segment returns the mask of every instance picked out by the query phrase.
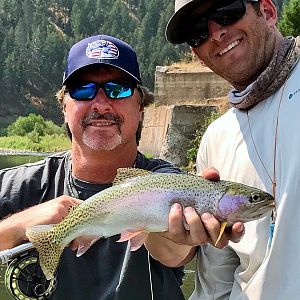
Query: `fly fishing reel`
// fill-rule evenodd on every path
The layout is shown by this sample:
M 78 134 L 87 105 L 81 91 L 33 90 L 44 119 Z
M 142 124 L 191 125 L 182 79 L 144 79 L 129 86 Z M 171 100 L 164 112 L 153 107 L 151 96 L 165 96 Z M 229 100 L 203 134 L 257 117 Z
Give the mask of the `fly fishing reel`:
M 37 251 L 33 248 L 31 243 L 31 248 L 21 252 L 21 254 L 19 250 L 17 256 L 14 252 L 13 258 L 7 256 L 4 258 L 9 259 L 7 268 L 5 274 L 5 285 L 9 294 L 13 299 L 22 300 L 39 300 L 50 299 L 56 288 L 57 284 L 56 278 L 50 279 L 52 280 L 47 280 L 42 271 L 39 264 Z M 0 252 L 0 257 L 2 260 L 2 264 L 4 261 L 3 257 Z M 11 251 L 18 247 L 9 250 Z

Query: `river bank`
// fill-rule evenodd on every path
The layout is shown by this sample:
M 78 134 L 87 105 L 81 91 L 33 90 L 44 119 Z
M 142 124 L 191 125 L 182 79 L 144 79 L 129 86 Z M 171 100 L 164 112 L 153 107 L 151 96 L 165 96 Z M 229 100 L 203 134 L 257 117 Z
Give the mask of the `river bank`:
M 39 152 L 28 150 L 24 150 L 8 149 L 0 148 L 0 155 L 16 155 L 33 156 L 39 156 L 44 157 L 54 153 L 56 152 Z
M 1 152 L 0 154 L 5 155 L 6 153 L 14 155 L 15 153 L 20 154 L 29 153 L 35 155 L 35 153 L 41 153 L 45 154 L 59 152 L 70 149 L 71 145 L 70 139 L 64 134 L 58 135 L 47 135 L 39 137 L 40 138 L 36 140 L 32 140 L 29 136 L 4 136 L 0 137 L 0 146 Z

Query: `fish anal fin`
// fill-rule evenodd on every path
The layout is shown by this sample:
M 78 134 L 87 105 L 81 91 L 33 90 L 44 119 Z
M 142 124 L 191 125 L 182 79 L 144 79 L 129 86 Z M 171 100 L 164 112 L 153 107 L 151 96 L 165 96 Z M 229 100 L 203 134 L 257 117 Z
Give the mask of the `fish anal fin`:
M 139 249 L 144 243 L 149 233 L 143 230 L 139 230 L 137 231 L 131 231 L 133 232 L 128 231 L 121 233 L 121 237 L 120 238 L 117 242 L 121 242 L 128 241 L 130 242 L 130 251 L 135 251 Z
M 220 232 L 218 237 L 214 245 L 216 246 L 220 240 L 224 232 L 227 225 L 227 221 L 223 221 L 221 224 L 220 228 Z
M 77 247 L 77 251 L 76 256 L 78 257 L 82 256 L 85 252 L 89 250 L 92 245 L 102 237 L 98 235 L 83 235 L 85 236 L 81 236 L 75 239 L 73 242 L 75 245 L 72 246 L 73 250 L 74 248 L 76 249 Z
M 117 174 L 113 182 L 113 185 L 123 183 L 133 178 L 137 177 L 146 176 L 152 174 L 153 174 L 153 172 L 141 169 L 135 168 L 120 168 L 117 170 Z

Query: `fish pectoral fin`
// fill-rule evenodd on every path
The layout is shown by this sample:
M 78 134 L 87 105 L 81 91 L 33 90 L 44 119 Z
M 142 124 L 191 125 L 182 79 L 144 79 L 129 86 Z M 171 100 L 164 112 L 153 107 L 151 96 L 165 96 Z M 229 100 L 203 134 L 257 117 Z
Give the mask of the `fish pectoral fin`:
M 130 240 L 130 251 L 135 251 L 139 249 L 144 243 L 146 240 L 149 233 L 145 232 L 143 232 L 131 239 Z
M 97 235 L 86 235 L 76 238 L 73 242 L 72 249 L 77 249 L 77 251 L 76 256 L 79 257 L 83 255 L 93 244 L 101 238 L 101 236 Z
M 139 230 L 137 231 L 131 231 L 133 232 L 128 231 L 121 233 L 121 237 L 120 238 L 117 242 L 121 242 L 128 241 L 130 242 L 130 251 L 135 251 L 141 247 L 144 243 L 149 233 L 143 230 Z
M 227 221 L 223 221 L 221 224 L 220 231 L 219 235 L 214 245 L 215 246 L 217 245 L 221 238 L 223 234 L 227 224 Z

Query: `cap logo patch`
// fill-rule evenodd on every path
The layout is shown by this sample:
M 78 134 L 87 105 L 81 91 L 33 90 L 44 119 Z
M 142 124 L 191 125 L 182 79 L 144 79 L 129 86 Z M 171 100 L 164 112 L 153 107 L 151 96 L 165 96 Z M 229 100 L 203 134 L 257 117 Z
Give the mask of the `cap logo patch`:
M 118 59 L 119 55 L 119 50 L 115 44 L 109 41 L 105 40 L 98 40 L 88 44 L 88 46 L 86 50 L 86 53 L 87 57 L 95 59 Z

